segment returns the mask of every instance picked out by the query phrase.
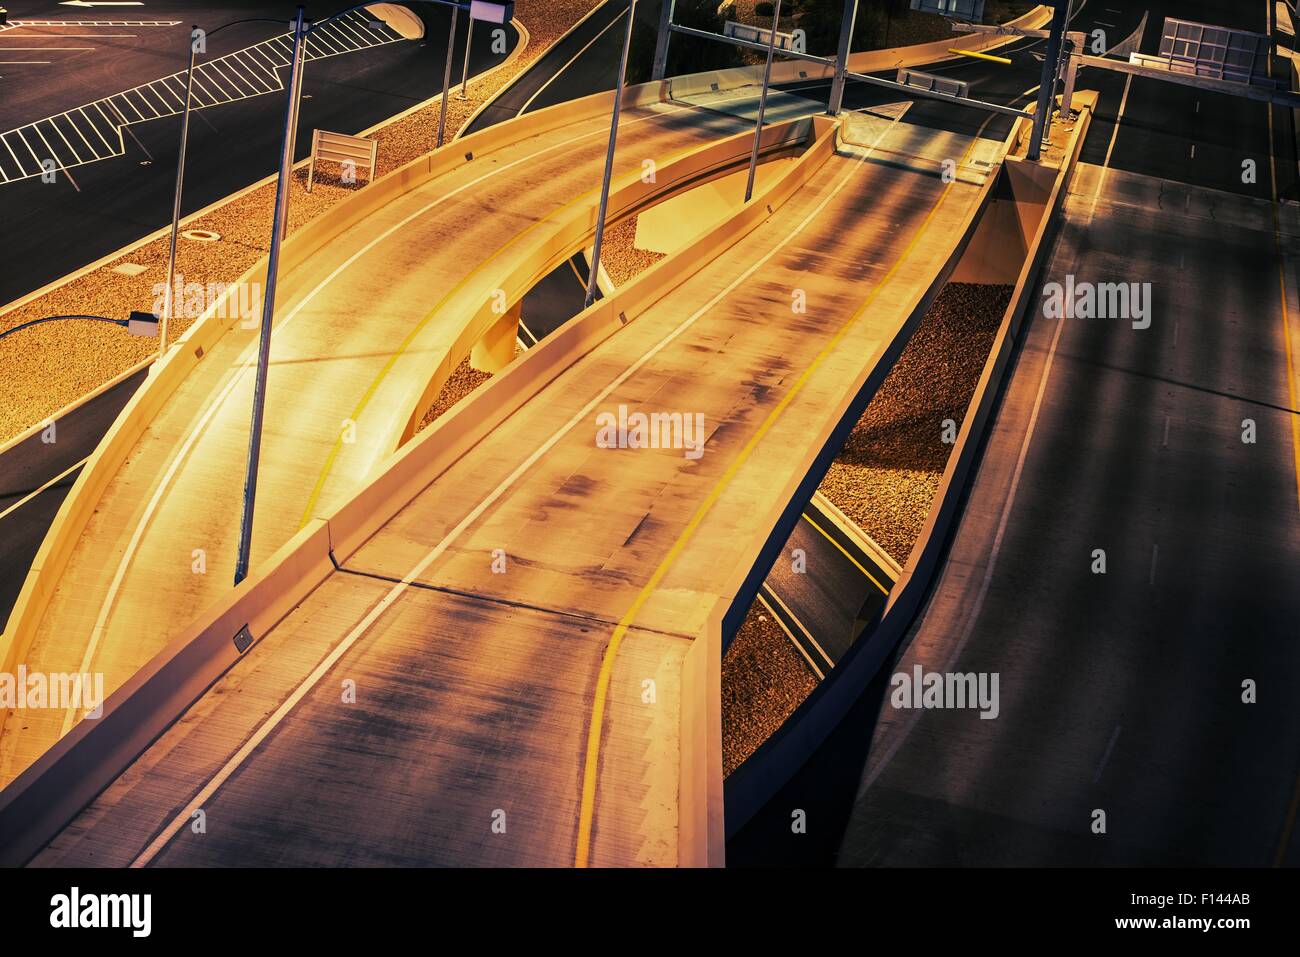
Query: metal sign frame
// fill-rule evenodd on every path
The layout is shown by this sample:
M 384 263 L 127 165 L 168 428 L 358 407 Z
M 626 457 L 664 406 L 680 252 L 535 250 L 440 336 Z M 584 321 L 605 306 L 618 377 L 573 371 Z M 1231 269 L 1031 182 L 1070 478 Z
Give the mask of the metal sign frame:
M 376 172 L 378 143 L 377 139 L 314 129 L 313 133 L 311 157 L 306 191 L 311 194 L 314 181 L 315 168 L 320 160 L 344 165 L 351 164 L 354 168 L 365 167 L 367 171 L 367 184 L 373 181 Z
M 984 12 L 985 0 L 911 0 L 910 9 L 914 11 L 937 14 L 942 16 L 974 22 L 982 22 Z
M 1188 75 L 1242 83 L 1267 82 L 1271 40 L 1263 34 L 1166 17 L 1163 25 L 1159 49 L 1159 57 L 1168 61 L 1170 71 Z

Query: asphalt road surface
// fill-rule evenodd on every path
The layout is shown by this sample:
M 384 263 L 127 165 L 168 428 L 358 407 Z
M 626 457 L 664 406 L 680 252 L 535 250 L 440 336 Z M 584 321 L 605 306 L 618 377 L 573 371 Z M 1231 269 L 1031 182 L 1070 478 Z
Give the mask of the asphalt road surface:
M 1150 329 L 1108 320 L 1032 320 L 943 571 L 893 671 L 998 672 L 1002 713 L 990 721 L 969 710 L 907 711 L 890 706 L 886 672 L 799 776 L 728 847 L 731 864 L 953 865 L 1294 865 L 1297 717 L 1293 691 L 1300 679 L 1300 647 L 1293 641 L 1300 600 L 1293 578 L 1300 559 L 1296 463 L 1279 283 L 1280 258 L 1273 242 L 1267 106 L 1135 79 L 1121 120 L 1093 127 L 1084 158 L 1111 158 L 1112 172 L 1082 171 L 1043 280 L 1150 282 L 1154 306 Z M 1263 30 L 1264 3 L 1150 3 L 1156 25 L 1164 14 Z M 1279 171 L 1294 166 L 1294 133 L 1277 110 L 1274 132 Z M 808 810 L 809 835 L 790 836 L 789 808 Z M 1259 183 L 1242 182 L 1241 162 L 1263 158 Z M 1116 117 L 1124 84 L 1121 80 L 1102 105 Z M 1106 574 L 1094 574 L 1095 548 L 1107 552 Z M 1255 422 L 1256 442 L 1243 442 L 1246 419 Z M 1243 702 L 1247 681 L 1255 682 L 1257 703 Z
M 0 573 L 0 620 L 7 619 L 38 549 L 67 492 L 79 473 L 80 465 L 92 451 L 146 375 L 143 369 L 118 383 L 44 427 L 6 450 L 0 458 Z
M 12 301 L 166 225 L 171 219 L 180 118 L 166 117 L 127 127 L 126 155 L 78 167 L 46 184 L 38 178 L 0 185 L 5 228 L 0 236 L 0 303 Z M 180 21 L 176 26 L 12 30 L 0 32 L 0 133 L 186 68 L 191 21 L 210 31 L 223 23 L 247 17 L 271 17 L 277 22 L 236 25 L 209 40 L 208 57 L 220 56 L 285 32 L 296 5 L 256 0 L 221 0 L 217 4 L 150 0 L 142 7 L 128 7 L 130 19 Z M 414 5 L 426 24 L 426 37 L 313 61 L 306 69 L 296 158 L 309 155 L 312 128 L 357 133 L 440 92 L 449 14 L 430 4 Z M 190 128 L 184 213 L 196 211 L 276 171 L 283 125 L 284 94 L 267 93 L 195 112 Z M 84 19 L 86 11 L 43 0 L 9 0 L 10 19 Z M 492 52 L 491 30 L 475 30 L 471 74 L 500 63 L 506 54 Z M 352 5 L 341 0 L 308 6 L 308 16 L 322 17 Z M 452 75 L 459 81 L 463 54 L 463 28 Z M 34 61 L 23 65 L 4 65 L 20 59 Z M 509 47 L 518 40 L 510 27 Z M 52 52 L 23 51 L 39 46 Z

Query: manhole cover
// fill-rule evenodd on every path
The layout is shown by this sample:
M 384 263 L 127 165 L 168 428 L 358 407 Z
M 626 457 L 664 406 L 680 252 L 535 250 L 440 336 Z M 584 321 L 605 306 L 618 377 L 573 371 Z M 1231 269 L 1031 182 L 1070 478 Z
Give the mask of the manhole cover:
M 202 229 L 189 229 L 181 232 L 180 235 L 186 239 L 199 242 L 215 242 L 221 239 L 221 235 L 214 231 Z

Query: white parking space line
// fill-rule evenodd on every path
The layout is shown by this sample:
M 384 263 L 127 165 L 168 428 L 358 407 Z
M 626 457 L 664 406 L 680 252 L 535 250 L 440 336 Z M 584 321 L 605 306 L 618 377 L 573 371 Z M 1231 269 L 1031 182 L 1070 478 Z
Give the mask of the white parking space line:
M 0 134 L 0 160 L 7 151 L 14 165 L 0 165 L 0 178 L 5 184 L 40 175 L 44 170 L 33 144 L 39 140 L 65 171 L 70 167 L 124 155 L 124 136 L 129 135 L 144 151 L 144 147 L 129 127 L 136 123 L 178 115 L 184 110 L 186 82 L 191 80 L 192 108 L 199 110 L 285 90 L 284 77 L 278 72 L 289 66 L 292 44 L 288 34 L 282 34 L 197 65 L 190 79 L 185 71 L 171 74 Z M 304 59 L 312 61 L 403 41 L 402 37 L 388 28 L 370 29 L 368 16 L 356 10 L 341 19 L 322 27 L 310 37 Z M 47 22 L 25 21 L 22 25 L 144 26 L 149 25 L 178 25 L 179 21 L 117 21 Z M 90 51 L 96 47 L 42 47 L 36 49 Z M 37 164 L 34 170 L 18 157 L 30 151 Z M 0 61 L 4 63 L 28 63 L 49 65 L 50 61 Z M 63 124 L 73 127 L 75 136 L 64 131 Z M 0 47 L 0 54 L 21 47 Z M 103 144 L 102 150 L 94 145 L 96 139 Z M 36 34 L 56 39 L 59 35 Z M 78 141 L 86 147 L 83 154 Z

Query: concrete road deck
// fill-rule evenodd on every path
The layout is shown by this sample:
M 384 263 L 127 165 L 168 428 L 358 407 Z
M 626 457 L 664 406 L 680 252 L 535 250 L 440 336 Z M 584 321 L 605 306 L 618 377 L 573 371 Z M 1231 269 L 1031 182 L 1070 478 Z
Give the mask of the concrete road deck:
M 531 226 L 599 186 L 609 121 L 595 117 L 497 150 L 393 200 L 281 279 L 273 341 L 252 558 L 254 567 L 287 541 L 312 514 L 326 514 L 395 449 L 393 423 L 406 421 L 447 348 L 450 333 L 430 318 L 434 303 Z M 107 690 L 117 687 L 232 584 L 251 407 L 259 300 L 248 330 L 237 323 L 202 361 L 147 429 L 101 498 L 43 618 L 26 662 L 30 671 L 104 673 Z M 639 171 L 648 158 L 662 166 L 681 151 L 745 129 L 743 119 L 719 111 L 668 102 L 624 111 L 615 173 Z M 13 778 L 81 716 L 28 710 L 6 721 L 0 741 L 0 785 Z M 349 422 L 354 441 L 339 441 Z M 749 100 L 753 92 L 741 91 L 728 99 Z
M 416 864 L 676 864 L 681 709 L 716 715 L 706 702 L 683 700 L 681 663 L 737 571 L 755 563 L 755 517 L 772 512 L 847 390 L 879 359 L 949 255 L 980 193 L 981 165 L 948 187 L 937 174 L 942 159 L 966 156 L 969 139 L 885 118 L 855 121 L 847 146 L 763 224 L 545 387 L 406 506 L 319 587 L 65 830 L 35 863 L 317 865 Z M 703 414 L 708 443 L 698 460 L 677 449 L 598 448 L 596 416 L 622 405 L 634 410 Z M 597 761 L 584 767 L 595 700 L 604 693 Z M 999 144 L 982 140 L 975 154 L 996 161 Z M 807 293 L 806 315 L 790 309 L 795 289 Z M 201 809 L 204 834 L 191 826 Z

